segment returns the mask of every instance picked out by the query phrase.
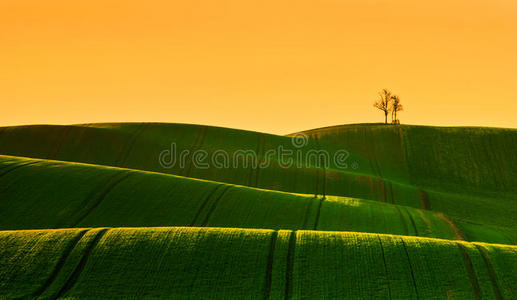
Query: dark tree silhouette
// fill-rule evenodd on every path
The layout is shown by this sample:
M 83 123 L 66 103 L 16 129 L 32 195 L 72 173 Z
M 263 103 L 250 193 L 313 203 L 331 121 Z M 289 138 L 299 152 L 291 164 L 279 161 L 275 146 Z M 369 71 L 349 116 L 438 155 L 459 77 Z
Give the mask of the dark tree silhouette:
M 399 124 L 399 120 L 397 118 L 397 112 L 399 111 L 403 111 L 403 107 L 401 103 L 400 104 L 400 100 L 399 96 L 395 95 L 394 95 L 391 97 L 392 101 L 391 107 L 392 115 L 392 123 L 395 124 Z
M 387 117 L 392 107 L 391 108 L 392 95 L 390 91 L 386 89 L 384 89 L 378 94 L 380 95 L 380 99 L 374 103 L 374 107 L 375 107 L 384 112 L 385 118 L 385 124 L 387 124 Z

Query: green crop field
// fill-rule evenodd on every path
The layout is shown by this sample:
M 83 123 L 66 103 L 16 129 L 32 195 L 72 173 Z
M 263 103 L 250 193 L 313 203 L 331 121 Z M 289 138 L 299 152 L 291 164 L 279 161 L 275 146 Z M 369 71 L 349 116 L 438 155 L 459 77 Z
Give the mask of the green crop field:
M 261 299 L 265 297 L 314 299 L 322 297 L 354 299 L 377 298 L 419 298 L 423 299 L 438 298 L 465 299 L 502 297 L 512 299 L 516 296 L 514 290 L 517 247 L 489 244 L 460 242 L 423 238 L 348 232 L 304 231 L 279 231 L 258 229 L 173 227 L 147 228 L 113 228 L 4 231 L 0 233 L 1 285 L 4 297 L 131 298 L 166 296 L 172 298 L 238 298 Z
M 115 298 L 230 299 L 517 299 L 517 130 L 488 128 L 358 124 L 315 129 L 285 136 L 199 125 L 147 123 L 109 123 L 62 126 L 52 125 L 0 127 L 0 299 L 111 299 Z M 342 160 L 330 159 L 327 166 L 319 165 L 321 153 L 344 155 Z M 280 149 L 293 154 L 288 161 L 271 153 Z M 199 161 L 193 153 L 201 153 L 206 158 Z

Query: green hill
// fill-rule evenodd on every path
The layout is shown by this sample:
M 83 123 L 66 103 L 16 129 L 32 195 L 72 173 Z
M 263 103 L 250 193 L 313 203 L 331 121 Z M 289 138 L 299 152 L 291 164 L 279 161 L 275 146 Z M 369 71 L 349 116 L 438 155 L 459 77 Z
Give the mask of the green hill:
M 56 230 L 5 231 L 0 233 L 0 256 L 1 292 L 3 297 L 80 298 L 152 298 L 166 296 L 176 299 L 212 299 L 231 298 L 264 299 L 300 298 L 315 299 L 323 297 L 353 299 L 378 298 L 404 299 L 411 298 L 429 299 L 434 298 L 462 299 L 516 298 L 515 288 L 517 261 L 517 247 L 376 234 L 314 231 L 278 231 L 251 229 L 174 227 L 169 228 L 60 229 Z
M 73 126 L 26 126 L 1 128 L 0 133 L 0 154 L 88 163 L 164 173 L 274 190 L 308 194 L 323 193 L 323 187 L 328 195 L 343 196 L 381 201 L 409 206 L 446 212 L 455 218 L 465 219 L 469 222 L 516 228 L 517 220 L 513 216 L 517 214 L 513 201 L 517 195 L 517 155 L 514 150 L 517 144 L 517 130 L 478 128 L 452 128 L 409 126 L 353 125 L 317 129 L 306 132 L 310 138 L 304 148 L 294 148 L 291 138 L 233 129 L 183 124 L 122 123 L 118 124 L 93 124 Z M 230 161 L 231 168 L 194 168 L 188 159 L 183 167 L 178 163 L 168 169 L 160 165 L 159 158 L 162 151 L 170 149 L 173 142 L 177 147 L 177 152 L 203 150 L 212 155 L 215 151 L 223 150 L 232 156 L 237 150 L 251 150 L 257 153 L 260 161 L 268 150 L 274 150 L 281 146 L 286 150 L 301 151 L 304 158 L 310 149 L 322 149 L 333 153 L 342 149 L 348 151 L 348 169 L 337 168 L 332 160 L 326 173 L 324 186 L 322 170 L 307 164 L 305 160 L 299 162 L 301 167 L 282 168 L 276 159 L 272 159 L 269 168 L 245 168 L 243 163 Z M 509 214 L 500 215 L 503 210 Z
M 0 127 L 0 231 L 0 298 L 152 298 L 161 297 L 178 299 L 223 298 L 391 298 L 514 299 L 517 293 L 517 245 L 517 237 L 517 131 L 510 129 L 406 126 L 363 124 L 328 127 L 285 136 L 199 125 L 143 123 Z M 201 151 L 208 157 L 227 156 L 227 167 L 219 167 L 209 159 L 206 169 L 191 154 Z M 331 156 L 342 153 L 342 160 L 331 159 L 326 168 L 316 165 L 323 150 Z M 269 152 L 280 150 L 293 152 L 291 165 Z M 184 160 L 163 161 L 163 153 L 171 154 L 173 148 L 177 155 L 189 151 Z M 269 163 L 267 167 L 253 167 L 253 158 L 245 155 L 247 150 L 257 153 L 257 163 Z
M 266 190 L 164 174 L 84 164 L 6 156 L 0 156 L 0 230 L 68 228 L 73 227 L 199 226 L 304 230 L 349 231 L 382 233 L 511 244 L 517 239 L 517 234 L 511 230 L 483 225 L 473 226 L 467 223 L 454 222 L 443 213 L 369 200 L 336 196 L 328 196 L 324 199 L 306 195 Z M 464 233 L 459 227 L 467 229 Z

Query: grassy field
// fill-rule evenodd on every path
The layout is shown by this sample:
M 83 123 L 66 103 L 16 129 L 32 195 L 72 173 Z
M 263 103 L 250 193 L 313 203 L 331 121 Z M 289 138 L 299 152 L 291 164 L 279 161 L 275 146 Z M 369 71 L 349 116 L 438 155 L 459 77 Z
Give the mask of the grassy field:
M 517 130 L 478 128 L 451 128 L 410 126 L 350 125 L 311 130 L 306 132 L 309 137 L 306 147 L 296 148 L 288 137 L 217 127 L 177 124 L 139 123 L 116 123 L 112 124 L 92 124 L 72 126 L 33 126 L 5 127 L 0 130 L 0 154 L 88 163 L 164 173 L 273 190 L 309 194 L 322 193 L 325 188 L 325 194 L 373 200 L 444 212 L 455 218 L 488 225 L 517 228 L 516 214 L 517 210 L 513 200 L 517 195 L 517 154 L 513 150 L 517 145 Z M 215 151 L 223 150 L 231 154 L 238 150 L 251 150 L 257 152 L 259 160 L 263 160 L 266 152 L 281 146 L 285 149 L 306 153 L 312 149 L 321 149 L 334 153 L 342 148 L 349 152 L 347 169 L 338 169 L 332 162 L 324 177 L 322 170 L 300 161 L 300 167 L 281 168 L 277 160 L 272 158 L 270 167 L 261 169 L 246 168 L 241 161 L 230 161 L 231 168 L 194 168 L 188 158 L 184 166 L 177 164 L 169 169 L 159 165 L 160 152 L 170 148 L 172 142 L 177 146 L 177 152 L 203 150 L 212 155 Z
M 0 229 L 39 229 L 80 227 L 199 226 L 279 229 L 299 230 L 303 229 L 370 232 L 455 239 L 454 225 L 450 225 L 442 215 L 429 211 L 363 199 L 329 196 L 325 199 L 312 196 L 265 190 L 169 175 L 92 165 L 45 160 L 0 156 L 0 170 L 4 170 L 0 179 Z M 502 237 L 492 240 L 488 238 L 481 241 L 512 243 Z M 475 236 L 470 240 L 479 240 Z
M 321 145 L 317 139 L 309 139 L 305 147 L 296 148 L 289 137 L 216 127 L 178 124 L 129 123 L 127 124 L 98 124 L 71 126 L 26 126 L 5 128 L 0 134 L 0 154 L 88 163 L 120 167 L 164 173 L 275 190 L 310 194 L 323 192 L 323 179 L 322 170 L 307 164 L 305 160 L 298 162 L 301 167 L 282 168 L 276 158 L 272 157 L 268 168 L 258 169 L 246 168 L 241 160 L 232 160 L 234 152 L 241 150 L 251 150 L 258 154 L 258 160 L 263 160 L 266 152 L 282 147 L 287 150 L 302 152 L 302 156 L 312 149 L 335 149 L 327 145 Z M 350 153 L 349 161 L 357 163 L 357 169 L 350 167 L 344 170 L 330 169 L 326 181 L 326 194 L 347 196 L 400 203 L 420 207 L 419 194 L 417 189 L 405 183 L 379 177 L 370 164 L 366 153 L 346 148 Z M 204 150 L 211 155 L 216 151 L 223 150 L 230 154 L 230 164 L 233 168 L 223 169 L 209 168 L 205 169 L 194 168 L 188 159 L 183 167 L 177 164 L 167 169 L 159 163 L 160 152 L 170 149 L 173 142 L 176 146 L 177 153 L 187 150 L 191 153 L 197 150 Z M 392 192 L 387 196 L 385 185 L 391 184 Z M 409 200 L 406 196 L 413 195 L 415 200 Z M 353 142 L 362 143 L 362 138 Z
M 376 124 L 345 125 L 305 131 L 304 147 L 297 147 L 292 137 L 201 125 L 145 123 L 113 123 L 64 126 L 51 125 L 0 127 L 0 299 L 23 298 L 170 298 L 174 299 L 229 298 L 313 299 L 328 298 L 363 299 L 517 299 L 517 245 L 517 188 L 517 131 L 510 129 L 407 126 L 387 126 Z M 210 156 L 222 150 L 229 154 L 229 168 L 197 168 L 189 155 L 183 165 L 164 166 L 159 160 L 161 152 L 170 148 L 173 142 L 177 152 L 204 150 Z M 347 151 L 346 168 L 334 161 L 325 169 L 303 159 L 313 150 L 332 152 Z M 231 157 L 242 149 L 255 151 L 258 162 L 270 161 L 268 168 L 254 168 Z M 300 154 L 288 168 L 267 152 L 281 148 Z
M 410 298 L 486 299 L 501 296 L 508 299 L 516 298 L 514 289 L 517 279 L 513 271 L 517 267 L 516 246 L 508 246 L 362 233 L 311 231 L 283 231 L 225 228 L 170 227 L 166 228 L 113 228 L 6 231 L 0 232 L 0 241 L 3 246 L 0 250 L 1 297 L 83 298 L 112 297 L 134 298 L 168 296 L 175 299 L 217 299 L 229 297 L 252 299 L 301 299 L 317 299 L 322 297 L 354 299 L 377 298 L 405 299 Z

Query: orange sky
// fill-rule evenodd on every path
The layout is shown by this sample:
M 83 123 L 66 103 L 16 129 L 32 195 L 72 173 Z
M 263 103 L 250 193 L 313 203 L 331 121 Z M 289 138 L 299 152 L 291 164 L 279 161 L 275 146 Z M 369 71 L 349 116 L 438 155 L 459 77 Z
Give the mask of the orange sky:
M 383 121 L 382 113 L 372 107 L 378 91 L 386 86 L 399 94 L 406 109 L 399 115 L 402 123 L 418 124 L 517 127 L 517 4 L 515 0 L 466 1 L 298 0 L 230 0 L 147 1 L 116 0 L 0 0 L 0 125 L 47 123 L 60 124 L 113 121 L 143 121 L 197 123 L 240 128 L 275 133 L 286 133 L 323 126 L 347 123 Z

